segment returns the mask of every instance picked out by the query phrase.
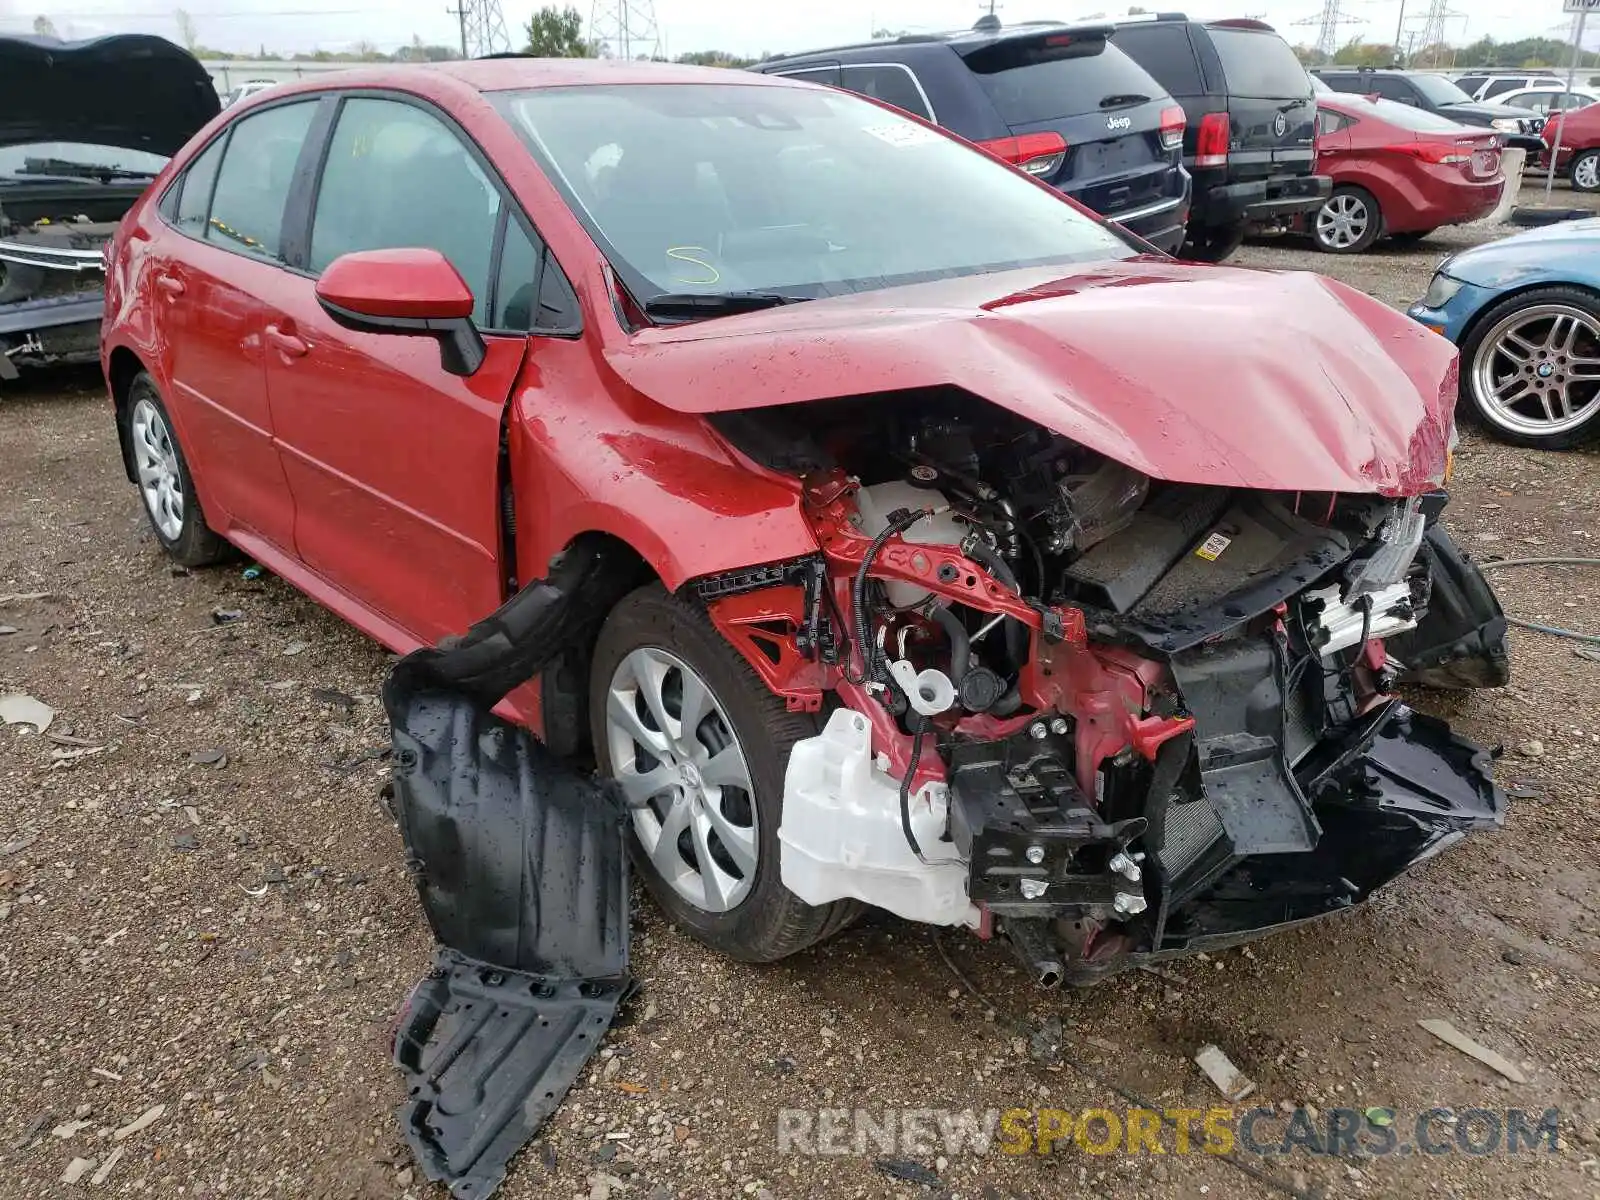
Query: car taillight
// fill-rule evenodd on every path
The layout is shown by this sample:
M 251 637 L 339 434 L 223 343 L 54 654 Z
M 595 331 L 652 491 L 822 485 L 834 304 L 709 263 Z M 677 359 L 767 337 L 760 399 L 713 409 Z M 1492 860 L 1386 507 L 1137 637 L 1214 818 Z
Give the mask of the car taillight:
M 1170 151 L 1181 147 L 1186 126 L 1186 115 L 1181 106 L 1169 106 L 1162 111 L 1160 119 L 1160 140 L 1162 148 Z
M 1033 176 L 1048 176 L 1056 173 L 1064 159 L 1069 144 L 1059 133 L 1041 132 L 981 141 L 978 146 L 1001 160 L 1016 166 Z
M 1229 118 L 1226 113 L 1209 113 L 1202 117 L 1198 127 L 1195 163 L 1196 167 L 1212 167 L 1227 165 L 1230 135 Z
M 1413 157 L 1425 162 L 1446 165 L 1467 163 L 1471 158 L 1471 153 L 1463 153 L 1460 147 L 1453 144 L 1433 142 L 1420 142 L 1408 144 L 1402 144 L 1392 147 L 1396 152 Z

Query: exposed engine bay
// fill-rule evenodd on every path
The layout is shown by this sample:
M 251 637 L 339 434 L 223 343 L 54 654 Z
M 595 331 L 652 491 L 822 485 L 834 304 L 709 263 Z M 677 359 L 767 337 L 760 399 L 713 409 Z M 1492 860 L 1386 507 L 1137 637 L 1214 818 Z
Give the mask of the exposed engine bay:
M 97 356 L 104 281 L 103 245 L 114 235 L 121 214 L 139 194 L 134 190 L 119 196 L 72 197 L 57 203 L 42 198 L 31 203 L 9 194 L 0 201 L 0 378 L 15 378 L 17 366 L 94 360 Z M 70 205 L 72 200 L 93 200 L 101 212 L 78 211 Z
M 1400 679 L 1494 685 L 1506 679 L 1505 622 L 1491 594 L 1436 521 L 1446 493 L 1409 497 L 1234 490 L 1159 482 L 961 392 L 948 392 L 716 415 L 711 421 L 730 442 L 763 466 L 800 477 L 820 556 L 697 581 L 713 619 L 790 708 L 822 714 L 824 732 L 795 746 L 788 771 L 781 834 L 783 883 L 812 904 L 852 897 L 915 919 L 1006 933 L 1044 984 L 1087 980 L 1144 958 L 1226 944 L 1352 905 L 1467 830 L 1501 823 L 1505 800 L 1490 778 L 1487 755 L 1395 698 Z M 1453 601 L 1433 610 L 1436 587 Z

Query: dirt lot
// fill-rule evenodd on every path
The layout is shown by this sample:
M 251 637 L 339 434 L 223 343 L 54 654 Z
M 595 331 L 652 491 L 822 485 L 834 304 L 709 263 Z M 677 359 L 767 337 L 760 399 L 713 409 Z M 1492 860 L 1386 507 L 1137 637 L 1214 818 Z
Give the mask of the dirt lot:
M 0 593 L 49 593 L 0 606 L 0 692 L 24 690 L 60 710 L 52 731 L 85 744 L 0 731 L 0 1196 L 441 1197 L 413 1171 L 393 1117 L 403 1091 L 386 1055 L 389 1024 L 432 949 L 393 828 L 377 801 L 386 731 L 377 699 L 386 653 L 277 581 L 246 581 L 238 565 L 190 575 L 162 559 L 120 469 L 105 402 L 92 373 L 8 389 L 0 407 Z M 928 1184 L 889 1179 L 868 1155 L 779 1155 L 780 1108 L 1126 1108 L 1114 1087 L 1168 1108 L 1220 1103 L 1189 1057 L 1215 1041 L 1260 1085 L 1248 1104 L 1562 1109 L 1559 1153 L 1258 1160 L 1270 1185 L 1208 1155 L 1089 1156 L 1067 1142 L 1051 1157 L 919 1156 L 953 1197 L 1271 1197 L 1290 1191 L 1352 1197 L 1600 1197 L 1600 664 L 1554 638 L 1517 635 L 1514 685 L 1496 693 L 1415 698 L 1487 744 L 1506 746 L 1499 777 L 1523 790 L 1505 831 L 1452 849 L 1357 913 L 1241 950 L 1055 997 L 1033 991 L 1001 948 L 954 935 L 948 953 L 997 1004 L 998 1016 L 960 989 L 926 931 L 882 916 L 787 964 L 758 970 L 719 959 L 676 932 L 639 896 L 633 959 L 644 990 L 541 1140 L 518 1158 L 502 1195 L 528 1197 L 908 1196 L 933 1193 Z M 1468 436 L 1449 521 L 1480 555 L 1593 555 L 1600 545 L 1596 457 L 1518 452 Z M 1448 230 L 1416 249 L 1338 260 L 1286 244 L 1248 247 L 1243 263 L 1330 272 L 1398 305 L 1420 294 L 1437 259 L 1473 236 Z M 1595 629 L 1600 573 L 1530 569 L 1499 578 L 1507 608 L 1523 616 Z M 1512 1083 L 1418 1028 L 1438 1016 L 1522 1066 L 1528 1082 Z M 1060 1018 L 1068 1062 L 1039 1061 L 1012 1021 Z M 59 1182 L 76 1157 L 97 1163 L 75 1187 Z M 145 1129 L 113 1133 L 160 1105 Z

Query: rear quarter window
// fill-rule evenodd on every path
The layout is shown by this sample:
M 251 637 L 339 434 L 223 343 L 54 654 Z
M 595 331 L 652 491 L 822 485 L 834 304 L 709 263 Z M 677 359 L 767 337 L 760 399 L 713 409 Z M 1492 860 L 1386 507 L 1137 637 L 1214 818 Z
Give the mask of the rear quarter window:
M 1245 97 L 1283 99 L 1311 96 L 1309 76 L 1289 45 L 1277 34 L 1266 31 L 1211 27 L 1209 33 L 1220 58 L 1229 93 Z
M 847 90 L 876 99 L 927 120 L 933 120 L 933 113 L 924 98 L 918 82 L 909 68 L 898 64 L 844 64 L 840 69 L 839 85 Z
M 1112 96 L 1141 95 L 1159 99 L 1165 91 L 1142 66 L 1109 42 L 1098 54 L 1042 59 L 1021 45 L 1011 54 L 998 47 L 968 62 L 1003 122 L 1014 127 L 1099 111 L 1102 100 Z
M 1173 96 L 1197 96 L 1206 93 L 1198 62 L 1187 28 L 1176 22 L 1124 27 L 1117 32 L 1114 44 L 1131 57 Z

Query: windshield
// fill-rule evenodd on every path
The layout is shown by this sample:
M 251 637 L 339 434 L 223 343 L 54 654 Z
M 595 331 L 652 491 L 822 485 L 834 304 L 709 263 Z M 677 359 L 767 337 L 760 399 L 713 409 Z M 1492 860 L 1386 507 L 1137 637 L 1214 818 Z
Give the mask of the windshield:
M 1457 85 L 1439 76 L 1418 74 L 1411 77 L 1411 82 L 1430 102 L 1437 105 L 1467 103 L 1473 103 L 1472 98 Z
M 1117 47 L 1103 42 L 1099 53 L 1046 56 L 1019 38 L 969 60 L 978 80 L 1004 122 L 1012 128 L 1119 107 L 1126 107 L 1166 96 L 1166 92 L 1143 68 Z
M 1465 126 L 1450 118 L 1405 104 L 1385 99 L 1378 99 L 1370 102 L 1373 114 L 1384 121 L 1409 131 L 1441 133 L 1480 134 L 1489 131 Z
M 641 303 L 664 294 L 782 293 L 804 299 L 1030 265 L 1130 258 L 1132 245 L 1043 188 L 979 152 L 868 101 L 819 88 L 698 84 L 566 87 L 497 94 L 492 98 L 528 143 Z
M 102 173 L 153 177 L 163 169 L 168 159 L 162 156 L 136 150 L 74 142 L 40 142 L 0 147 L 0 176 L 80 175 Z

